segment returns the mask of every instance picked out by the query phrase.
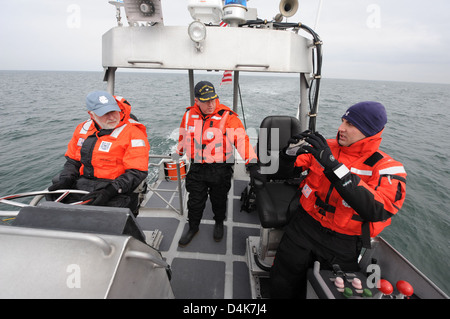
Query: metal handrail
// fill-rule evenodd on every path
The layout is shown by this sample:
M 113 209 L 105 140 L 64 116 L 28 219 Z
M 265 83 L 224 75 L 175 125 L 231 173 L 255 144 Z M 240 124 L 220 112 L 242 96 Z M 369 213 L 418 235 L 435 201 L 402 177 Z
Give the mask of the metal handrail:
M 149 158 L 157 158 L 161 159 L 158 164 L 154 164 L 150 163 L 149 166 L 155 166 L 159 167 L 163 166 L 164 162 L 169 159 L 175 162 L 177 174 L 177 179 L 178 185 L 176 190 L 179 194 L 180 210 L 177 209 L 172 205 L 162 196 L 157 192 L 173 192 L 174 190 L 161 189 L 157 189 L 150 186 L 148 188 L 152 191 L 164 202 L 172 209 L 180 215 L 182 216 L 184 213 L 183 196 L 182 187 L 180 163 L 180 157 L 177 153 L 169 155 L 150 155 Z
M 89 242 L 95 245 L 102 250 L 105 256 L 110 256 L 113 251 L 113 246 L 109 244 L 106 240 L 94 234 L 83 233 L 66 231 L 37 229 L 25 227 L 20 227 L 0 226 L 0 234 L 11 235 L 15 235 L 35 237 L 56 239 L 73 240 L 81 240 Z
M 62 194 L 54 202 L 59 202 L 70 194 L 88 194 L 89 192 L 81 190 L 69 189 L 63 189 L 61 190 L 50 191 L 46 190 L 40 191 L 27 192 L 0 197 L 0 203 L 22 208 L 30 206 L 36 206 L 39 201 L 46 195 L 51 194 Z M 13 200 L 20 198 L 29 197 L 31 196 L 35 197 L 28 203 L 30 204 L 21 203 Z M 1 216 L 8 217 L 17 215 L 19 211 L 11 211 L 13 212 L 5 211 L 1 211 Z M 80 201 L 78 202 L 71 203 L 68 205 L 79 205 L 85 202 Z

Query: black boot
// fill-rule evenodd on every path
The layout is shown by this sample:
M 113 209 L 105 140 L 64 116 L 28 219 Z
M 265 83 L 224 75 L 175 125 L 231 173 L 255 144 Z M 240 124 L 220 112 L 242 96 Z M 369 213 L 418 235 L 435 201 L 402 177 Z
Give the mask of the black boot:
M 198 226 L 196 227 L 189 226 L 189 228 L 187 232 L 180 238 L 179 242 L 179 246 L 184 247 L 190 243 L 193 238 L 197 233 L 199 229 Z
M 220 242 L 222 240 L 224 232 L 224 227 L 223 222 L 216 222 L 214 228 L 213 237 L 216 242 Z

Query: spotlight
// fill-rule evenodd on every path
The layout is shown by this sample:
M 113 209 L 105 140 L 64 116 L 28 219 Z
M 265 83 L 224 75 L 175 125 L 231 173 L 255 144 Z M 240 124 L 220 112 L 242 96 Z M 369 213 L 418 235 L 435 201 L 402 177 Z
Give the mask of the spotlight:
M 192 41 L 195 42 L 195 46 L 198 51 L 202 51 L 202 48 L 201 43 L 206 37 L 206 27 L 202 22 L 198 21 L 194 21 L 192 22 L 191 22 L 188 28 L 188 33 Z
M 194 21 L 189 25 L 188 29 L 188 33 L 192 41 L 196 42 L 200 42 L 204 40 L 206 37 L 206 27 L 202 22 L 198 21 Z

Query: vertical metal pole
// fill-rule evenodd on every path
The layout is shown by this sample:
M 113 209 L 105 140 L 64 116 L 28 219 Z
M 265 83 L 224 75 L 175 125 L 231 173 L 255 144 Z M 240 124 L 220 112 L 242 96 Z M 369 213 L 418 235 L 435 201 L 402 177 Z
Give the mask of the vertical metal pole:
M 189 78 L 189 82 L 190 100 L 191 106 L 195 104 L 194 89 L 194 71 L 191 69 L 188 70 Z
M 117 67 L 108 67 L 105 71 L 104 79 L 102 80 L 107 81 L 107 90 L 110 94 L 114 95 L 115 87 L 115 73 L 117 69 Z
M 301 130 L 304 131 L 308 129 L 309 121 L 309 114 L 310 110 L 309 106 L 308 97 L 309 89 L 305 74 L 304 73 L 300 73 L 300 102 L 298 110 L 297 116 L 301 124 Z
M 239 71 L 234 71 L 233 82 L 233 111 L 237 113 L 238 108 L 238 104 L 239 86 Z
M 182 217 L 184 213 L 183 202 L 183 195 L 181 178 L 180 161 L 178 158 L 176 161 L 177 176 L 178 184 L 179 195 L 180 209 L 180 214 Z

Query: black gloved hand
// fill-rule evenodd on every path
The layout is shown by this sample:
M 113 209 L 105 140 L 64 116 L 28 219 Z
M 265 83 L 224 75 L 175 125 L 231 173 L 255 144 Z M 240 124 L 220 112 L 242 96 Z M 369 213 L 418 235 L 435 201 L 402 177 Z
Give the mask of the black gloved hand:
M 63 189 L 71 189 L 73 188 L 74 180 L 69 178 L 61 178 L 59 181 L 48 187 L 48 191 L 53 191 Z
M 329 147 L 325 138 L 317 132 L 309 134 L 306 138 L 306 142 L 312 145 L 306 145 L 302 146 L 302 149 L 307 152 L 312 154 L 316 159 L 324 168 L 324 170 L 328 171 L 332 170 L 337 167 L 340 163 L 335 159 Z
M 303 132 L 295 135 L 291 137 L 288 141 L 287 147 L 289 147 L 290 144 L 294 144 L 298 143 L 298 141 L 305 138 L 312 133 L 311 132 L 310 130 L 309 130 L 307 130 Z
M 251 179 L 256 182 L 255 185 L 258 186 L 264 186 L 267 180 L 267 179 L 266 175 L 261 174 L 260 169 L 260 165 L 256 163 L 249 163 L 246 167 L 246 168 L 249 172 Z
M 118 194 L 117 190 L 110 184 L 106 187 L 92 192 L 84 196 L 83 196 L 81 200 L 84 201 L 90 200 L 92 201 L 85 203 L 89 205 L 99 206 L 103 206 L 113 197 Z
M 311 134 L 311 131 L 307 130 L 299 134 L 293 136 L 288 140 L 288 144 L 282 151 L 282 157 L 289 160 L 290 157 L 294 161 L 298 155 L 306 153 L 303 148 L 305 144 L 305 138 Z

